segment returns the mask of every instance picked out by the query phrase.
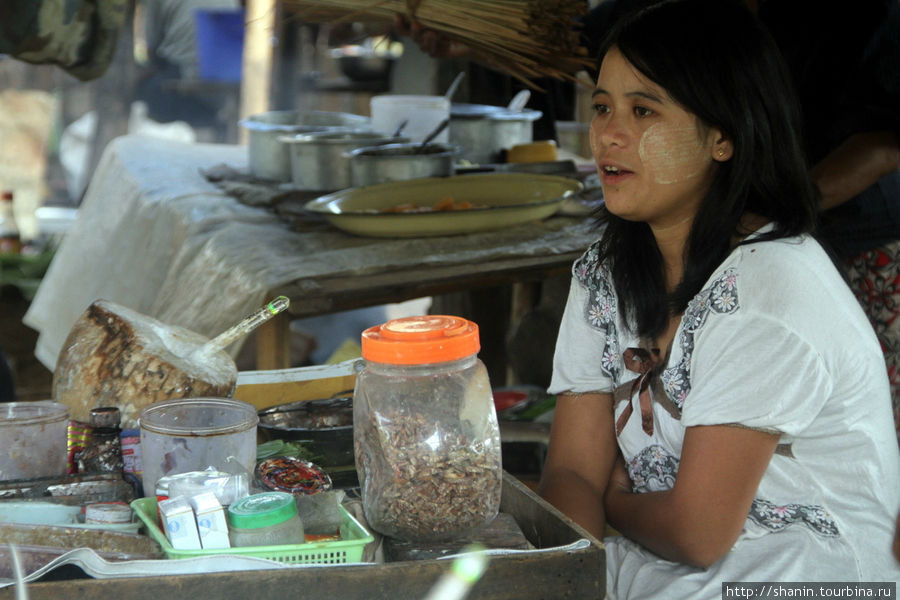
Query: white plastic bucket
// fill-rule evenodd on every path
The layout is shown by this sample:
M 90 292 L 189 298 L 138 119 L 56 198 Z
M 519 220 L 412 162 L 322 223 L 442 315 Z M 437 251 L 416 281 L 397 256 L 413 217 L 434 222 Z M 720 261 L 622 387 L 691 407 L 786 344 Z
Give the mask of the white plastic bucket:
M 450 101 L 443 96 L 405 95 L 381 95 L 373 97 L 370 101 L 370 108 L 373 130 L 383 132 L 393 132 L 404 120 L 408 121 L 401 134 L 412 142 L 420 142 L 444 120 L 450 117 Z M 432 142 L 447 143 L 450 138 L 446 127 Z

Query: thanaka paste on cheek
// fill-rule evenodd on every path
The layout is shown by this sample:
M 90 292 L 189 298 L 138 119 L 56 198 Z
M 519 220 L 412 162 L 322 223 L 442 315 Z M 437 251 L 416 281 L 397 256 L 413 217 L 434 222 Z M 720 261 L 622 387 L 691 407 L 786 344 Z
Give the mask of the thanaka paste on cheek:
M 602 146 L 600 142 L 600 135 L 599 128 L 591 125 L 589 129 L 589 146 L 596 164 L 599 159 L 599 153 Z
M 705 163 L 701 160 L 705 150 L 702 145 L 695 126 L 676 126 L 663 123 L 656 123 L 647 128 L 641 137 L 638 150 L 642 163 L 650 177 L 658 184 L 674 184 L 693 178 L 701 174 Z

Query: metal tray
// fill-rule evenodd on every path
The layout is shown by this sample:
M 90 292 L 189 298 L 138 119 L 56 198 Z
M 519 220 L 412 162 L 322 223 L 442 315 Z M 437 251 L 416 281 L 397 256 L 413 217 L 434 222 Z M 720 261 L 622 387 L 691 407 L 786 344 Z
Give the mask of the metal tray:
M 102 474 L 84 474 L 55 477 L 0 481 L 0 500 L 17 500 L 38 499 L 63 504 L 84 504 L 92 502 L 115 501 L 129 502 L 134 499 L 134 491 L 131 485 L 116 473 L 104 473 Z

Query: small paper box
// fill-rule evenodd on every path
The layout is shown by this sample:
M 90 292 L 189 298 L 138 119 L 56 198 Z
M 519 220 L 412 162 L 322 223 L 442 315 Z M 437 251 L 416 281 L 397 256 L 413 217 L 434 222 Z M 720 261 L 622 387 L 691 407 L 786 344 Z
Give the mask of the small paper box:
M 185 497 L 177 497 L 160 501 L 158 505 L 164 531 L 173 548 L 178 549 L 198 549 L 202 548 L 192 507 Z
M 229 548 L 230 544 L 225 513 L 214 492 L 204 492 L 193 496 L 189 500 L 195 515 L 200 542 L 203 549 L 220 548 Z

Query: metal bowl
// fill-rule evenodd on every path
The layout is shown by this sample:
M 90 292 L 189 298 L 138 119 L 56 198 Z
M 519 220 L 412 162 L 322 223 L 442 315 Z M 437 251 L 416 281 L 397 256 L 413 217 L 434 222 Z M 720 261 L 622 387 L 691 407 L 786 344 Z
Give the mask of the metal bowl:
M 296 402 L 277 406 L 260 411 L 258 429 L 261 436 L 267 440 L 279 440 L 305 442 L 310 451 L 321 458 L 318 464 L 324 468 L 350 465 L 354 464 L 353 445 L 353 391 L 347 391 L 330 398 Z
M 420 149 L 421 143 L 399 143 L 372 147 L 358 148 L 347 153 L 350 163 L 350 182 L 354 187 L 429 177 L 441 177 L 454 175 L 454 160 L 459 151 L 458 147 L 446 144 L 431 143 Z
M 337 59 L 340 70 L 349 80 L 356 82 L 370 82 L 387 81 L 389 77 L 395 61 L 393 57 L 374 55 L 341 55 Z
M 406 142 L 408 138 L 394 137 L 390 134 L 368 131 L 344 130 L 346 131 L 326 131 L 279 137 L 280 141 L 290 147 L 290 165 L 293 183 L 298 189 L 324 192 L 344 189 L 351 186 L 349 159 L 346 153 L 356 148 L 377 146 L 400 141 Z

